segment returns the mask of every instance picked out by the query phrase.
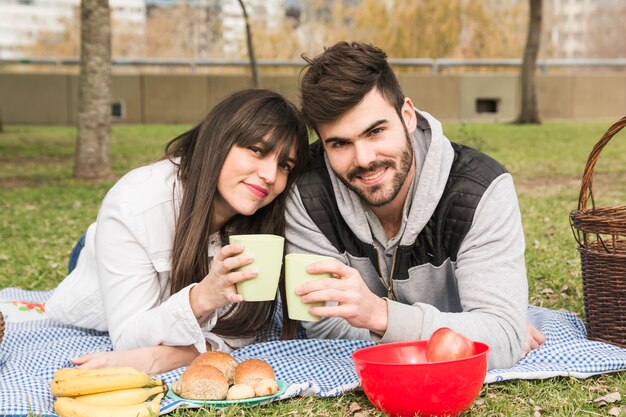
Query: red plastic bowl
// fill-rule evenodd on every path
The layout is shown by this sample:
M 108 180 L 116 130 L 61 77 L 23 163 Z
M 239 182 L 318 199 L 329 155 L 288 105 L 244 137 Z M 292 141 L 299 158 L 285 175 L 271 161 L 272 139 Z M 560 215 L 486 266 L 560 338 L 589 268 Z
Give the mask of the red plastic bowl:
M 480 342 L 475 342 L 476 352 L 473 356 L 456 360 L 430 363 L 425 360 L 426 340 L 383 344 L 359 349 L 352 354 L 353 359 L 362 387 L 368 398 L 378 409 L 394 416 L 404 417 L 423 416 L 455 416 L 468 409 L 480 392 L 487 370 L 487 357 L 489 346 Z

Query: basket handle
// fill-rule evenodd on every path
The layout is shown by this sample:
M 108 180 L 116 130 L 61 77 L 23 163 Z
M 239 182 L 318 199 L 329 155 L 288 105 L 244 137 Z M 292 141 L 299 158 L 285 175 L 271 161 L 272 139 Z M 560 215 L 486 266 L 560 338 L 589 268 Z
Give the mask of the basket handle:
M 602 150 L 615 134 L 617 134 L 626 124 L 626 116 L 623 116 L 620 120 L 613 124 L 596 144 L 592 150 L 589 156 L 584 170 L 579 198 L 578 210 L 583 211 L 587 209 L 587 201 L 591 200 L 592 207 L 595 209 L 595 202 L 593 196 L 592 182 L 593 172 L 597 161 Z

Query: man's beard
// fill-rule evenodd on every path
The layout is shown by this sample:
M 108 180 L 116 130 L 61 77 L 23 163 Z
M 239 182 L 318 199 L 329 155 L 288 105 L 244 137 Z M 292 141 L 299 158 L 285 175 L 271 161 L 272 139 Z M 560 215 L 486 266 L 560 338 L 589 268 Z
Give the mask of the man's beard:
M 373 207 L 382 207 L 392 202 L 398 195 L 407 177 L 413 162 L 413 151 L 408 133 L 405 128 L 406 145 L 401 155 L 399 170 L 395 161 L 388 159 L 376 161 L 365 168 L 361 167 L 357 167 L 347 173 L 345 178 L 339 175 L 336 176 L 350 189 L 362 198 L 369 205 Z M 363 176 L 373 172 L 381 168 L 390 168 L 396 170 L 390 186 L 387 190 L 383 190 L 383 185 L 378 184 L 364 189 L 355 186 L 350 182 L 358 176 Z

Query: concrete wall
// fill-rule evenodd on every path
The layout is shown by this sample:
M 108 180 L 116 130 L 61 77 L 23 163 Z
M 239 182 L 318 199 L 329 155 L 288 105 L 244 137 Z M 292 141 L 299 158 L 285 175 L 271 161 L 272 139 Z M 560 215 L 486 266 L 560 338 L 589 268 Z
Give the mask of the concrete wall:
M 113 101 L 121 103 L 124 116 L 114 121 L 124 123 L 196 123 L 212 106 L 231 92 L 250 86 L 250 78 L 245 75 L 113 75 Z M 405 92 L 418 108 L 429 112 L 443 121 L 491 121 L 506 122 L 514 119 L 519 111 L 519 80 L 516 74 L 502 73 L 480 74 L 421 74 L 400 73 L 399 78 Z M 616 119 L 626 114 L 626 73 L 595 73 L 574 75 L 560 74 L 538 75 L 537 88 L 539 111 L 542 119 Z M 4 124 L 72 124 L 76 123 L 78 88 L 77 75 L 26 73 L 0 73 L 0 110 Z M 262 86 L 278 91 L 293 101 L 298 102 L 298 74 L 265 75 L 261 79 Z
M 476 74 L 474 75 L 466 75 L 460 78 L 459 119 L 464 120 L 509 121 L 513 120 L 517 116 L 518 110 L 518 102 L 519 92 L 517 75 L 509 74 L 494 75 L 484 74 Z M 488 109 L 481 112 L 479 106 L 479 101 L 492 102 L 495 109 L 493 113 Z
M 418 108 L 426 111 L 441 120 L 457 120 L 461 117 L 459 104 L 461 99 L 460 78 L 454 75 L 420 74 L 400 74 L 398 78 L 406 95 L 411 98 L 414 105 Z
M 538 91 L 539 110 L 544 119 L 589 119 L 608 118 L 615 119 L 626 115 L 626 78 L 625 74 L 608 73 L 599 75 L 546 75 L 539 78 L 537 85 Z
M 39 74 L 35 76 L 19 74 L 0 74 L 0 109 L 4 123 L 29 124 L 71 124 L 70 115 L 72 108 L 71 100 L 76 100 L 70 86 L 73 77 L 65 75 L 53 75 Z

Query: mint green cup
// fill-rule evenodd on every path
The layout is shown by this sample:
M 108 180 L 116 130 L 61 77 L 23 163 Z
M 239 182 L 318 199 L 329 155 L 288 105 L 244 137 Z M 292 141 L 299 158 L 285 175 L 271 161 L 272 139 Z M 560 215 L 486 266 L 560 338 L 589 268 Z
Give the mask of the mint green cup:
M 236 284 L 237 292 L 243 296 L 244 301 L 267 301 L 274 300 L 276 296 L 282 266 L 284 242 L 284 238 L 280 236 L 265 234 L 254 234 L 250 235 L 233 235 L 229 237 L 230 244 L 239 243 L 243 244 L 244 248 L 243 254 L 253 254 L 255 258 L 253 262 L 239 269 L 246 270 L 252 268 L 258 269 L 258 275 L 254 278 Z
M 292 253 L 285 256 L 285 271 L 286 299 L 289 318 L 293 320 L 308 321 L 319 321 L 320 317 L 312 315 L 308 312 L 308 308 L 314 306 L 323 306 L 325 302 L 307 303 L 303 303 L 299 295 L 295 294 L 295 288 L 306 282 L 322 278 L 328 278 L 332 275 L 328 273 L 316 274 L 311 274 L 306 271 L 306 267 L 311 264 L 317 262 L 335 260 L 331 257 L 310 254 Z

